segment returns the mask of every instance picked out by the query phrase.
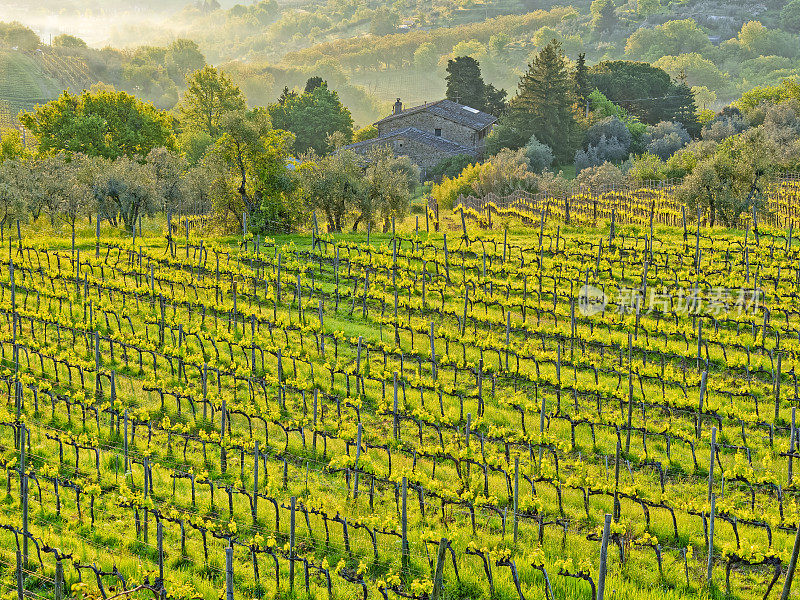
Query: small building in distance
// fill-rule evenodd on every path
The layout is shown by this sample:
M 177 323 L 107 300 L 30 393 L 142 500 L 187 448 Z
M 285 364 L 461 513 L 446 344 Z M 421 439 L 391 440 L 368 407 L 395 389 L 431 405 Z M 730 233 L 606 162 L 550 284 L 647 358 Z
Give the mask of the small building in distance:
M 485 151 L 486 138 L 497 120 L 494 116 L 468 106 L 446 99 L 405 109 L 398 97 L 392 114 L 375 123 L 378 133 L 377 137 L 350 145 L 345 147 L 366 155 L 372 147 L 387 146 L 398 156 L 408 156 L 419 167 L 424 180 L 427 171 L 446 158 L 463 154 L 481 159 Z

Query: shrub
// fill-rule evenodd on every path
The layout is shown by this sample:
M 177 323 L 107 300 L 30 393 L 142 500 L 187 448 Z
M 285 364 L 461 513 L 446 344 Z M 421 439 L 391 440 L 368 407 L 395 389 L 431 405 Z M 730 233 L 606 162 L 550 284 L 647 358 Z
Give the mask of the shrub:
M 589 145 L 586 150 L 580 150 L 576 153 L 575 162 L 576 172 L 579 172 L 587 168 L 601 165 L 607 162 L 623 161 L 628 155 L 627 148 L 616 138 L 608 138 L 603 134 L 596 145 Z
M 540 174 L 551 166 L 554 158 L 552 150 L 549 146 L 538 141 L 533 135 L 524 148 L 524 153 L 528 163 L 528 168 L 534 173 Z
M 456 177 L 468 166 L 475 162 L 474 156 L 466 154 L 459 154 L 443 159 L 428 171 L 427 177 L 437 181 L 446 176 L 452 178 Z
M 646 151 L 657 156 L 663 160 L 667 160 L 671 156 L 690 142 L 691 138 L 685 127 L 680 123 L 669 121 L 663 121 L 653 126 L 648 126 L 645 135 Z
M 629 148 L 632 140 L 632 135 L 625 123 L 616 116 L 610 116 L 599 121 L 589 128 L 586 135 L 586 140 L 588 145 L 599 145 L 602 137 L 605 137 L 607 140 L 616 139 L 626 152 Z
M 604 162 L 603 164 L 586 168 L 580 171 L 577 178 L 578 183 L 582 186 L 593 188 L 610 188 L 622 185 L 626 182 L 626 177 L 620 168 L 608 162 Z

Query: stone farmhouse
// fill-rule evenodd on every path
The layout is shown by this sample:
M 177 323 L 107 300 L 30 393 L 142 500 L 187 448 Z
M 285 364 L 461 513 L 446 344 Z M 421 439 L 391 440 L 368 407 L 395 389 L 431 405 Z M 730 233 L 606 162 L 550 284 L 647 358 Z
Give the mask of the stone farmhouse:
M 476 109 L 446 99 L 405 109 L 398 97 L 392 114 L 375 123 L 378 131 L 378 137 L 353 144 L 346 147 L 364 155 L 375 146 L 388 146 L 397 156 L 407 156 L 419 166 L 423 180 L 427 171 L 444 159 L 457 155 L 464 154 L 481 159 L 485 150 L 486 138 L 497 120 L 494 116 Z

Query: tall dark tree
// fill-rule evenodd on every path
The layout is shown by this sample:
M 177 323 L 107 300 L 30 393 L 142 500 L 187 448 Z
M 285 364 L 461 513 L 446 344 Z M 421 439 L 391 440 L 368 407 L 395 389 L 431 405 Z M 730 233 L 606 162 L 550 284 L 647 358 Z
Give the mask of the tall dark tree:
M 643 62 L 616 60 L 601 62 L 589 68 L 589 82 L 592 89 L 596 88 L 614 103 L 620 105 L 646 123 L 655 124 L 661 121 L 673 119 L 673 113 L 669 101 L 674 93 L 674 86 L 669 74 L 662 69 Z
M 310 93 L 325 83 L 321 76 L 311 76 L 307 81 L 305 85 L 304 93 Z
M 616 13 L 616 7 L 613 0 L 594 0 L 591 4 L 590 8 L 592 16 L 592 29 L 598 32 L 609 32 L 614 30 L 619 23 L 619 19 Z
M 588 111 L 588 98 L 592 90 L 589 78 L 588 69 L 586 65 L 585 53 L 580 53 L 578 58 L 574 75 L 575 85 L 575 93 L 580 109 Z
M 292 98 L 297 97 L 298 93 L 293 90 L 289 90 L 288 86 L 284 86 L 284 88 L 281 94 L 278 99 L 278 104 L 285 104 L 288 99 Z
M 448 60 L 446 82 L 446 98 L 454 101 L 480 110 L 484 108 L 486 100 L 485 90 L 486 86 L 482 77 L 479 63 L 473 57 L 462 56 Z
M 550 147 L 559 160 L 567 160 L 574 152 L 576 123 L 572 110 L 574 103 L 573 82 L 568 72 L 565 58 L 559 42 L 553 39 L 541 50 L 520 80 L 518 94 L 511 102 L 512 121 L 528 140 L 534 134 L 536 139 Z
M 500 116 L 505 110 L 507 93 L 505 89 L 498 89 L 492 84 L 485 85 L 485 103 L 483 109 L 486 112 L 495 116 Z
M 678 80 L 674 87 L 672 102 L 673 120 L 681 123 L 692 137 L 696 137 L 700 134 L 701 128 L 697 115 L 697 109 L 693 91 L 688 85 L 685 80 Z

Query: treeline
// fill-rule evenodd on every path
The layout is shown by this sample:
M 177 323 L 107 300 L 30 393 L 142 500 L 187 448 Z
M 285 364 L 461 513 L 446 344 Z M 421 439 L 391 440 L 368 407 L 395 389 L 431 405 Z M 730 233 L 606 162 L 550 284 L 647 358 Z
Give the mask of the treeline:
M 418 170 L 408 161 L 380 148 L 366 157 L 339 148 L 354 138 L 352 115 L 321 77 L 308 78 L 302 91 L 284 89 L 284 94 L 266 107 L 248 108 L 243 92 L 227 75 L 208 65 L 188 75 L 178 108 L 170 114 L 121 91 L 103 90 L 73 95 L 65 91 L 59 98 L 20 116 L 22 123 L 39 141 L 33 152 L 24 146 L 18 132 L 6 132 L 0 140 L 0 225 L 47 216 L 52 224 L 69 223 L 74 237 L 76 222 L 83 218 L 99 218 L 134 232 L 142 216 L 160 213 L 211 215 L 213 223 L 222 230 L 238 230 L 244 214 L 250 232 L 289 232 L 309 223 L 314 210 L 326 216 L 329 231 L 338 231 L 347 226 L 388 226 L 393 217 L 407 214 L 411 190 L 418 180 Z
M 0 23 L 0 50 L 12 50 L 24 53 L 37 61 L 39 71 L 74 91 L 80 91 L 95 86 L 118 89 L 134 94 L 162 109 L 168 109 L 175 105 L 185 87 L 186 75 L 206 65 L 206 59 L 195 42 L 187 39 L 178 39 L 164 46 L 141 46 L 128 50 L 121 50 L 110 48 L 96 49 L 88 47 L 84 40 L 74 36 L 65 34 L 54 37 L 51 45 L 45 46 L 34 31 L 18 23 Z
M 558 40 L 570 60 L 574 62 L 583 53 L 590 64 L 610 60 L 645 61 L 663 69 L 673 78 L 684 75 L 689 86 L 694 88 L 701 106 L 720 107 L 736 98 L 754 85 L 775 85 L 783 79 L 800 73 L 800 4 L 796 0 L 777 10 L 762 12 L 758 18 L 749 15 L 744 2 L 726 7 L 736 15 L 704 19 L 704 26 L 691 18 L 667 18 L 671 10 L 679 11 L 678 4 L 638 2 L 639 12 L 631 11 L 631 4 L 616 3 L 610 0 L 596 0 L 589 11 L 582 12 L 573 7 L 556 7 L 520 15 L 507 15 L 472 24 L 444 29 L 418 30 L 377 38 L 352 37 L 318 44 L 286 55 L 283 63 L 295 65 L 313 65 L 329 56 L 336 56 L 346 73 L 359 82 L 378 82 L 397 76 L 400 72 L 425 73 L 435 68 L 442 76 L 448 59 L 466 54 L 480 61 L 489 80 L 499 87 L 510 87 L 542 48 L 553 39 Z M 740 23 L 732 30 L 731 23 Z
M 557 41 L 552 41 L 536 57 L 518 83 L 518 92 L 509 102 L 487 142 L 490 158 L 476 165 L 466 156 L 446 160 L 435 169 L 444 179 L 431 192 L 443 206 L 451 206 L 459 194 L 507 194 L 520 190 L 561 195 L 573 186 L 560 169 L 574 162 L 578 183 L 590 187 L 610 188 L 638 181 L 673 180 L 681 182 L 675 193 L 693 212 L 700 208 L 707 211 L 711 222 L 735 227 L 742 213 L 767 211 L 765 188 L 772 175 L 800 170 L 800 83 L 788 79 L 778 85 L 754 88 L 720 111 L 696 110 L 692 93 L 684 81 L 670 82 L 659 69 L 640 63 L 606 62 L 588 69 L 581 57 L 575 70 L 570 68 Z M 635 89 L 661 89 L 661 101 L 653 105 L 632 100 L 622 105 L 611 101 L 600 88 L 609 92 L 627 81 Z
M 53 38 L 52 45 L 45 46 L 34 31 L 18 23 L 0 23 L 0 50 L 14 50 L 37 62 L 38 72 L 30 74 L 32 80 L 43 73 L 74 93 L 86 89 L 113 89 L 125 91 L 162 109 L 173 109 L 185 90 L 186 75 L 208 64 L 197 42 L 182 37 L 163 46 L 154 45 L 140 46 L 125 50 L 90 48 L 81 38 L 64 34 Z M 277 67 L 261 61 L 242 62 L 237 60 L 220 65 L 244 91 L 250 106 L 266 105 L 280 95 L 284 87 L 301 89 L 310 76 L 321 75 L 337 89 L 357 120 L 362 123 L 372 122 L 381 116 L 385 106 L 360 88 L 351 84 L 336 64 L 323 64 L 313 69 L 307 68 Z M 250 22 L 254 29 L 270 12 L 268 1 L 231 9 L 238 19 Z M 191 10 L 203 10 L 194 6 Z

